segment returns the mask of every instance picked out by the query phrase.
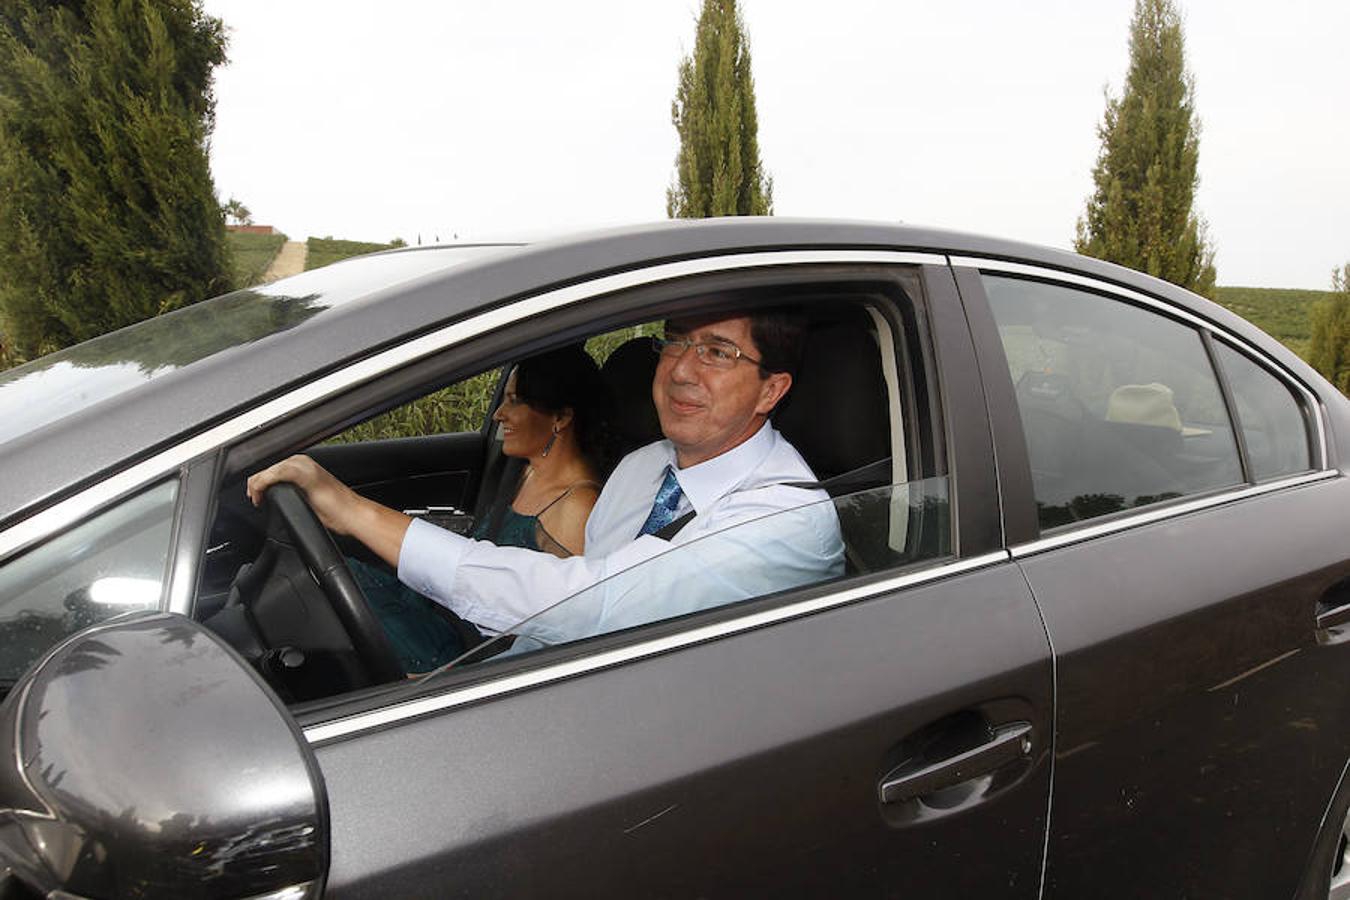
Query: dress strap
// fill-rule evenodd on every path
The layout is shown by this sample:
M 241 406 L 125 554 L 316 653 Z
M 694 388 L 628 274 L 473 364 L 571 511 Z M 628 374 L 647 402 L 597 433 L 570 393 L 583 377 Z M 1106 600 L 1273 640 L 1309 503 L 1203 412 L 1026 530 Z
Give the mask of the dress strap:
M 568 496 L 577 488 L 582 487 L 600 487 L 599 483 L 589 480 L 575 482 L 570 485 L 561 493 L 535 514 L 534 518 L 540 518 L 548 509 Z

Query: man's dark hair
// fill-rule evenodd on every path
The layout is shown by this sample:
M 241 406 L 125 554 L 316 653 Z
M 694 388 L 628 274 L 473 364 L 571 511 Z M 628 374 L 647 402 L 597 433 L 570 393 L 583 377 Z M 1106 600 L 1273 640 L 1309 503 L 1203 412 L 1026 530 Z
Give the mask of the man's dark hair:
M 795 374 L 803 355 L 807 331 L 807 318 L 801 310 L 793 307 L 772 307 L 750 310 L 749 315 L 751 324 L 750 332 L 761 359 L 760 372 L 762 379 L 772 373 L 783 372 Z

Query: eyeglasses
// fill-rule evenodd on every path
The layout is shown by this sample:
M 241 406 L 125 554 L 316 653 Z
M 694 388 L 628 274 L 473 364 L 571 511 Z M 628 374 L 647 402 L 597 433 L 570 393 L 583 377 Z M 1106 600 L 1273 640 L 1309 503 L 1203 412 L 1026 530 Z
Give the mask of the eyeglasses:
M 762 366 L 762 362 L 748 355 L 732 342 L 722 340 L 694 341 L 686 338 L 678 339 L 654 338 L 652 340 L 654 350 L 661 355 L 673 359 L 681 357 L 687 349 L 692 348 L 695 352 L 700 363 L 719 369 L 729 369 L 735 366 L 738 360 L 743 359 L 757 366 Z

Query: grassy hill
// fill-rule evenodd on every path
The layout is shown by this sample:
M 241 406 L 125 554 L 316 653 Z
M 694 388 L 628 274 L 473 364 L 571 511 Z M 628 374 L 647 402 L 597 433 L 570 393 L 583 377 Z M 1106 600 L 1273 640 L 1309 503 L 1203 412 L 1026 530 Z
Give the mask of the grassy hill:
M 280 232 L 268 235 L 237 232 L 227 232 L 226 239 L 230 255 L 234 287 L 243 288 L 258 284 L 288 237 Z M 402 246 L 402 242 L 384 243 L 342 240 L 327 237 L 307 239 L 306 270 L 318 268 L 349 257 Z
M 1217 287 L 1216 298 L 1218 303 L 1255 324 L 1287 346 L 1301 357 L 1306 359 L 1310 338 L 1310 323 L 1311 309 L 1316 302 L 1330 296 L 1330 291 L 1237 287 Z
M 400 243 L 383 243 L 340 240 L 329 237 L 321 238 L 310 237 L 307 242 L 306 270 L 318 268 L 349 257 L 391 248 L 403 245 Z
M 267 235 L 236 232 L 226 232 L 226 242 L 230 253 L 233 273 L 233 283 L 236 288 L 243 288 L 258 284 L 269 266 L 287 239 L 286 235 L 279 233 Z

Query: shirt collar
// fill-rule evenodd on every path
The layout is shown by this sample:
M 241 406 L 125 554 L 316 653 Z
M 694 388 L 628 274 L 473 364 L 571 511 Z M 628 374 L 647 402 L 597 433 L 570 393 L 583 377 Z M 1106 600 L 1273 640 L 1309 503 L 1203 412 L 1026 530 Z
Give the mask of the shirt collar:
M 684 495 L 697 512 L 704 511 L 719 499 L 736 488 L 757 470 L 773 449 L 777 439 L 777 431 L 766 421 L 754 435 L 735 447 L 713 458 L 684 469 L 678 468 L 674 447 L 667 439 L 665 443 L 669 453 L 669 462 Z

